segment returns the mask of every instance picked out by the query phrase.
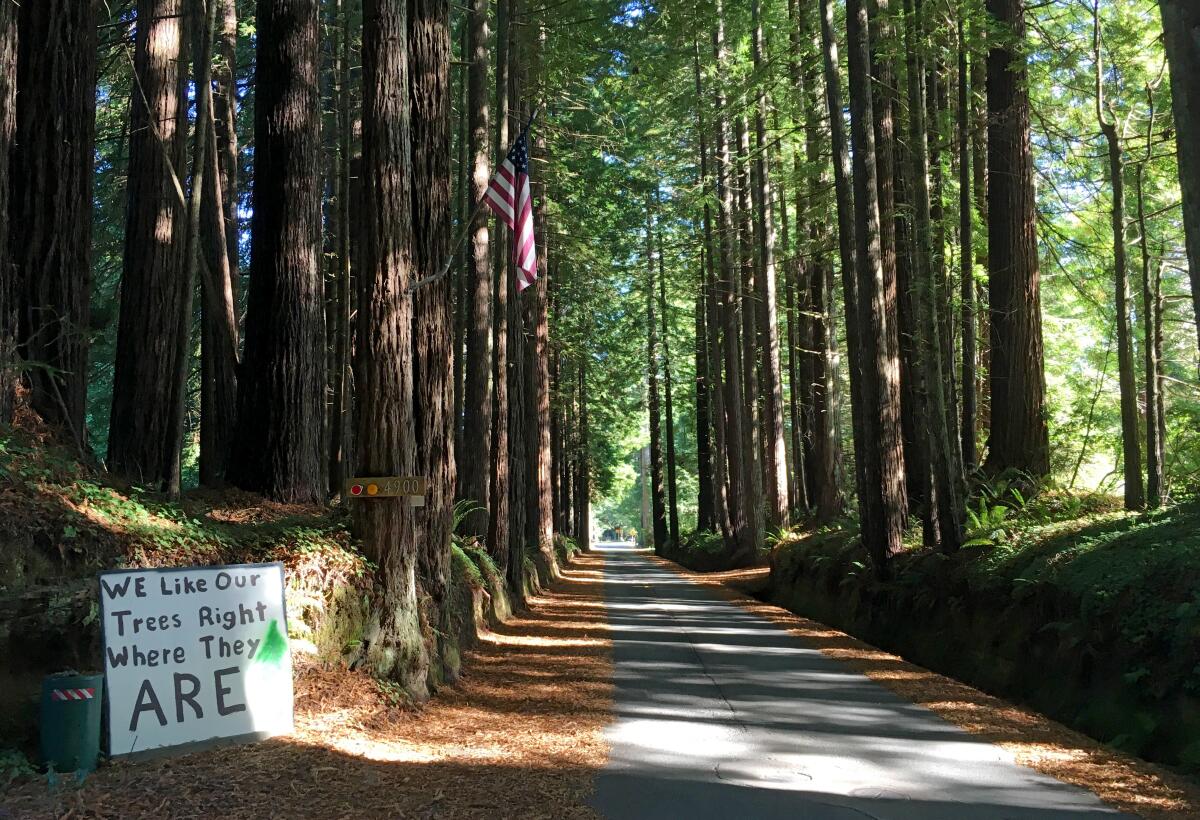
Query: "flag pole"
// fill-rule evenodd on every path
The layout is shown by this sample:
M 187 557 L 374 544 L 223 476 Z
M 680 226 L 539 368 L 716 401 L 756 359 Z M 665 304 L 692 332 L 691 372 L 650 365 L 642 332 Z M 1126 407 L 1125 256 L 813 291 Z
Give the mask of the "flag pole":
M 476 202 L 468 219 L 464 221 L 457 236 L 453 242 L 450 250 L 444 262 L 437 273 L 422 278 L 413 283 L 405 293 L 410 296 L 419 288 L 443 279 L 448 275 L 454 259 L 466 238 L 472 231 L 476 218 L 484 206 L 486 198 L 486 194 Z M 540 106 L 535 106 L 521 134 L 524 135 L 528 133 Z

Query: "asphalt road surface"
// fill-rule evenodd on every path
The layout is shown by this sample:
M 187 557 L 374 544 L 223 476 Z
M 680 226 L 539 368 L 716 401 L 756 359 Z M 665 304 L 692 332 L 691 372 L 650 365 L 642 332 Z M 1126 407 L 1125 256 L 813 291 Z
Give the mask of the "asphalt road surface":
M 1015 764 L 1004 750 L 976 738 L 812 648 L 774 624 L 714 595 L 711 591 L 653 563 L 627 544 L 600 544 L 606 553 L 605 595 L 613 638 L 616 719 L 606 732 L 611 746 L 610 762 L 598 778 L 592 804 L 605 817 L 764 820 L 775 818 L 826 820 L 1075 820 L 1122 817 L 1091 794 Z

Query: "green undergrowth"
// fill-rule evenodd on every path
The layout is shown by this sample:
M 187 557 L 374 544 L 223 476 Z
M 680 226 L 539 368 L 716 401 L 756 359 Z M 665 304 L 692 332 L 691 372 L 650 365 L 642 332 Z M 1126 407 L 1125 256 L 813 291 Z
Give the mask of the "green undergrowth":
M 1111 497 L 1047 492 L 1030 499 L 1008 492 L 974 502 L 968 545 L 951 556 L 919 547 L 920 530 L 910 533 L 909 549 L 894 559 L 892 577 L 882 582 L 870 570 L 855 528 L 844 525 L 784 533 L 773 550 L 770 598 L 794 610 L 834 625 L 927 666 L 1029 704 L 1116 747 L 1200 773 L 1200 503 L 1192 502 L 1141 514 L 1125 514 Z
M 272 561 L 279 560 L 308 575 L 318 566 L 339 581 L 362 577 L 370 568 L 351 543 L 347 519 L 341 512 L 317 506 L 271 504 L 260 497 L 235 491 L 194 491 L 175 501 L 161 494 L 109 480 L 101 471 L 81 465 L 70 450 L 46 446 L 25 434 L 8 429 L 0 431 L 0 541 L 7 557 L 0 565 L 0 591 L 125 566 L 165 566 Z

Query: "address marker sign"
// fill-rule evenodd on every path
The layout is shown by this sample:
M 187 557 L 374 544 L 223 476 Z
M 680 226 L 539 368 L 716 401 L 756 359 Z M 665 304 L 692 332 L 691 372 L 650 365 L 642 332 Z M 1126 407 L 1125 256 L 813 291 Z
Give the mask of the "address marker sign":
M 248 740 L 289 733 L 293 727 L 292 665 L 288 645 L 283 565 L 277 563 L 229 566 L 120 570 L 99 574 L 110 755 L 114 756 L 229 738 Z
M 423 504 L 428 482 L 425 477 L 357 477 L 346 480 L 343 497 L 365 499 L 395 497 L 411 497 L 415 506 Z

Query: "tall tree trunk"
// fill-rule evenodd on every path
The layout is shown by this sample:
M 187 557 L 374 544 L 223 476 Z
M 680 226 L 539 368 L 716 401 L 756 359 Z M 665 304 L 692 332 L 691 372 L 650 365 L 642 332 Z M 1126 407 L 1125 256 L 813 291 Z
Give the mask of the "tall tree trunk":
M 707 347 L 705 353 L 707 368 L 703 375 L 709 407 L 708 427 L 711 431 L 712 453 L 711 460 L 713 513 L 709 530 L 721 532 L 727 541 L 732 538 L 729 517 L 727 467 L 729 463 L 726 440 L 726 417 L 722 368 L 721 323 L 718 305 L 716 267 L 713 237 L 711 204 L 706 196 L 702 214 L 703 241 L 703 308 Z M 704 114 L 706 97 L 704 91 L 700 60 L 700 46 L 697 40 L 694 44 L 694 71 L 695 77 L 700 186 L 707 192 L 714 189 L 709 169 L 708 130 Z
M 504 281 L 508 294 L 508 331 L 509 463 L 509 561 L 510 583 L 517 595 L 524 595 L 525 565 L 530 543 L 527 527 L 530 477 L 530 450 L 527 432 L 530 411 L 525 348 L 527 333 L 522 306 L 516 287 L 516 271 L 514 254 L 507 253 Z M 509 0 L 511 20 L 508 31 L 509 133 L 511 138 L 519 131 L 522 111 L 521 78 L 518 69 L 521 64 L 518 48 L 518 34 L 522 17 L 520 0 Z
M 231 328 L 236 334 L 236 325 L 229 323 L 233 312 L 225 312 L 231 305 L 225 301 L 224 285 L 227 272 L 220 261 L 209 259 L 209 239 L 215 236 L 217 254 L 224 257 L 224 237 L 220 218 L 218 181 L 216 177 L 214 111 L 212 96 L 212 49 L 218 8 L 216 0 L 194 0 L 190 5 L 195 37 L 192 48 L 194 84 L 197 114 L 192 146 L 191 181 L 187 211 L 184 264 L 186 293 L 181 305 L 180 325 L 190 330 L 195 282 L 200 278 L 202 295 L 201 358 L 201 444 L 209 443 L 210 451 L 204 465 L 208 483 L 216 483 L 217 476 L 212 461 L 220 445 L 213 441 L 212 412 L 215 408 L 215 379 L 212 388 L 213 395 L 205 402 L 208 378 L 217 375 L 212 371 L 221 368 L 222 396 L 228 401 L 235 402 L 236 335 L 228 335 Z M 191 352 L 190 333 L 184 332 L 188 343 L 179 347 L 176 372 L 178 381 L 172 420 L 172 437 L 182 439 L 186 408 L 187 384 L 190 371 L 188 359 Z M 174 496 L 181 491 L 181 450 L 175 447 L 170 456 L 167 490 Z M 226 331 L 220 357 L 212 342 L 205 348 L 205 336 L 213 336 L 203 320 L 222 317 Z M 206 403 L 210 412 L 209 425 L 204 424 Z M 232 417 L 235 406 L 222 408 Z M 220 430 L 221 438 L 230 431 L 227 426 Z M 206 207 L 206 194 L 214 207 Z M 223 472 L 223 457 L 219 466 Z
M 369 475 L 413 475 L 417 467 L 417 431 L 414 421 L 413 300 L 407 289 L 415 278 L 412 243 L 412 215 L 414 172 L 411 156 L 407 0 L 364 0 L 363 51 L 364 100 L 363 133 L 364 235 L 359 283 L 357 393 L 358 464 Z M 420 622 L 417 571 L 419 556 L 415 517 L 408 498 L 389 498 L 354 502 L 354 524 L 366 555 L 379 567 L 380 587 L 374 622 L 367 635 L 366 657 L 374 675 L 395 679 L 414 700 L 428 697 L 429 657 Z
M 579 411 L 579 447 L 576 463 L 576 485 L 574 490 L 575 508 L 574 516 L 576 529 L 574 535 L 576 542 L 586 549 L 590 549 L 590 441 L 589 437 L 586 357 L 579 362 L 578 373 Z
M 417 446 L 416 473 L 429 480 L 425 505 L 416 510 L 416 531 L 421 547 L 417 574 L 429 608 L 426 637 L 429 642 L 434 680 L 456 677 L 458 653 L 444 644 L 452 641 L 450 566 L 455 484 L 454 435 L 453 309 L 450 279 L 446 278 L 420 286 L 413 298 L 414 398 L 414 422 Z M 450 0 L 408 0 L 408 37 L 411 120 L 413 268 L 418 278 L 434 277 L 450 253 L 451 210 L 450 129 Z
M 956 551 L 963 542 L 965 511 L 965 489 L 961 461 L 955 457 L 952 444 L 955 435 L 947 408 L 946 384 L 943 374 L 943 356 L 935 245 L 929 179 L 929 156 L 927 152 L 927 95 L 923 85 L 926 75 L 920 56 L 928 45 L 925 11 L 920 0 L 913 3 L 905 0 L 908 65 L 907 70 L 912 197 L 914 208 L 916 309 L 918 358 L 922 366 L 924 438 L 932 482 L 933 496 L 927 505 L 930 531 L 936 526 L 937 542 L 945 553 Z
M 829 124 L 833 162 L 838 234 L 838 244 L 843 290 L 843 300 L 847 327 L 858 321 L 860 296 L 856 272 L 855 248 L 856 244 L 855 204 L 851 184 L 850 154 L 845 132 L 840 73 L 834 22 L 832 0 L 820 0 L 820 25 L 825 81 L 826 106 Z M 851 415 L 855 458 L 855 481 L 858 499 L 866 496 L 862 451 L 868 441 L 865 425 L 867 409 L 861 364 L 864 341 L 860 332 L 847 332 L 847 349 L 850 368 Z M 827 325 L 827 335 L 833 336 L 833 324 L 831 320 Z M 825 309 L 832 312 L 832 304 Z
M 510 536 L 509 527 L 509 442 L 508 357 L 508 294 L 507 259 L 510 244 L 505 233 L 501 231 L 497 233 L 493 286 L 495 295 L 492 380 L 493 388 L 491 457 L 489 480 L 489 497 L 488 548 L 491 555 L 507 578 L 511 578 L 508 565 Z M 495 121 L 496 137 L 493 153 L 497 154 L 508 151 L 508 47 L 509 31 L 508 16 L 510 0 L 497 0 L 496 69 L 495 75 L 496 91 Z
M 763 445 L 766 512 L 766 525 L 773 529 L 780 527 L 788 519 L 788 491 L 783 414 L 783 399 L 777 312 L 776 235 L 771 187 L 767 164 L 768 149 L 766 125 L 767 108 L 766 83 L 764 78 L 758 83 L 754 122 L 756 152 L 753 167 L 754 181 L 752 191 L 758 227 L 758 248 L 762 280 L 756 306 L 758 333 L 761 345 Z M 753 25 L 752 52 L 756 72 L 764 72 L 766 64 L 761 5 L 761 0 L 752 2 Z
M 964 470 L 968 474 L 974 470 L 978 457 L 976 435 L 977 411 L 976 397 L 977 362 L 975 314 L 974 249 L 974 224 L 972 214 L 972 195 L 971 110 L 972 76 L 968 65 L 969 53 L 964 22 L 964 11 L 960 9 L 957 24 L 958 52 L 958 151 L 959 177 L 961 342 L 961 411 L 959 431 Z
M 492 361 L 492 264 L 487 217 L 482 208 L 475 217 L 471 228 L 470 259 L 467 270 L 467 318 L 464 398 L 463 447 L 459 454 L 459 497 L 477 504 L 481 508 L 463 518 L 462 528 L 465 533 L 485 536 L 488 527 L 489 483 L 492 441 L 491 373 Z M 471 0 L 468 21 L 469 36 L 468 113 L 470 136 L 468 153 L 471 165 L 471 208 L 485 196 L 490 176 L 489 111 L 486 86 L 488 75 L 488 0 Z
M 548 199 L 545 176 L 549 163 L 544 129 L 537 129 L 533 142 L 531 193 L 534 199 L 534 223 L 537 246 L 537 278 L 525 300 L 529 331 L 527 350 L 532 389 L 530 396 L 530 452 L 532 485 L 530 502 L 532 544 L 541 552 L 543 562 L 551 568 L 556 565 L 551 484 L 550 378 L 549 373 L 549 232 L 547 226 Z M 543 52 L 547 35 L 545 27 L 539 24 L 531 49 L 531 56 L 528 61 L 532 82 L 528 94 L 530 99 L 539 100 L 544 94 Z
M 743 384 L 743 403 L 746 423 L 744 427 L 742 470 L 746 495 L 744 509 L 755 550 L 761 542 L 763 527 L 765 478 L 763 472 L 766 459 L 763 453 L 764 435 L 760 402 L 758 307 L 761 296 L 761 259 L 757 252 L 757 236 L 759 232 L 752 214 L 750 140 L 747 120 L 744 115 L 735 118 L 737 153 L 735 165 L 736 214 L 740 269 L 740 291 L 741 345 Z
M 202 242 L 203 246 L 201 320 L 201 347 L 202 369 L 199 473 L 200 483 L 206 486 L 217 486 L 223 482 L 236 416 L 236 386 L 239 338 L 233 284 L 235 268 L 228 255 L 223 205 L 225 200 L 219 154 L 220 146 L 214 122 L 215 107 L 210 93 L 206 132 L 205 169 L 202 182 Z
M 663 393 L 665 418 L 665 440 L 666 494 L 670 544 L 676 545 L 680 544 L 680 531 L 678 501 L 678 491 L 671 362 L 669 338 L 669 321 L 668 304 L 666 298 L 664 244 L 661 223 L 657 234 L 658 246 L 658 296 L 662 338 Z
M 86 447 L 86 398 L 91 280 L 97 38 L 92 5 L 74 0 L 43 0 L 19 3 L 17 14 L 16 117 L 8 209 L 9 245 L 14 271 L 18 356 L 33 365 L 28 371 L 31 407 L 58 431 L 63 441 L 73 441 L 82 453 Z
M 1162 403 L 1162 369 L 1160 344 L 1161 302 L 1149 246 L 1147 219 L 1145 207 L 1144 180 L 1146 168 L 1152 160 L 1155 134 L 1155 103 L 1153 87 L 1147 86 L 1146 93 L 1148 103 L 1146 145 L 1145 156 L 1136 166 L 1136 197 L 1141 262 L 1143 346 L 1146 392 L 1147 503 L 1150 508 L 1159 508 L 1163 503 L 1165 430 L 1158 410 Z
M 1172 101 L 1178 151 L 1178 169 L 1183 201 L 1183 218 L 1194 315 L 1200 317 L 1200 5 L 1193 0 L 1159 0 L 1164 32 L 1164 43 L 1170 70 Z M 1197 341 L 1200 345 L 1200 319 L 1198 321 Z
M 9 242 L 9 225 L 10 159 L 16 127 L 16 103 L 18 40 L 17 6 L 12 3 L 0 3 L 0 424 L 7 424 L 11 421 L 14 408 L 16 371 L 16 293 L 15 271 L 11 266 Z
M 658 376 L 659 367 L 658 340 L 658 328 L 655 309 L 656 293 L 654 250 L 655 219 L 651 199 L 647 197 L 646 257 L 647 265 L 646 290 L 647 365 L 649 439 L 653 540 L 652 544 L 656 551 L 662 551 L 668 546 L 668 526 L 664 491 L 662 425 Z
M 236 125 L 238 107 L 236 83 L 237 59 L 237 23 L 236 0 L 221 0 L 220 28 L 217 46 L 220 59 L 214 68 L 217 142 L 220 165 L 227 252 L 236 294 L 237 272 L 240 264 L 239 257 L 240 230 L 237 213 L 238 193 L 238 160 L 239 146 Z
M 226 474 L 234 485 L 287 502 L 319 501 L 326 490 L 323 437 L 325 370 L 321 267 L 320 111 L 318 85 L 318 0 L 265 0 L 257 5 L 254 210 L 251 227 L 251 272 L 248 296 L 244 357 L 239 381 L 237 425 L 234 438 L 234 454 Z M 392 19 L 395 10 L 377 7 L 378 26 Z
M 713 467 L 711 403 L 709 399 L 711 387 L 707 314 L 708 285 L 705 274 L 706 250 L 702 247 L 700 256 L 697 294 L 694 306 L 694 357 L 696 378 L 695 407 L 695 435 L 696 439 L 698 492 L 697 505 L 697 531 L 717 531 L 715 488 Z
M 737 345 L 739 334 L 734 266 L 735 259 L 732 182 L 733 172 L 729 143 L 729 128 L 726 116 L 726 98 L 721 78 L 714 85 L 716 145 L 719 265 L 720 276 L 717 286 L 719 296 L 725 373 L 724 396 L 726 419 L 725 437 L 726 443 L 730 529 L 734 539 L 728 548 L 735 562 L 751 562 L 756 554 L 757 533 L 751 524 L 747 508 L 750 504 L 745 466 L 749 457 L 745 452 L 746 426 L 743 392 L 742 365 Z M 713 40 L 717 78 L 724 77 L 728 61 L 724 34 L 723 1 L 717 0 L 716 19 Z
M 829 239 L 828 223 L 822 205 L 828 204 L 829 164 L 825 157 L 822 106 L 822 75 L 829 66 L 823 58 L 806 60 L 801 77 L 805 162 L 811 170 L 806 188 L 797 187 L 797 242 L 803 234 L 806 222 L 811 252 L 796 287 L 804 297 L 800 302 L 814 317 L 811 323 L 811 354 L 805 356 L 806 365 L 800 370 L 807 389 L 811 389 L 810 408 L 804 425 L 808 433 L 810 458 L 806 466 L 808 487 L 818 520 L 828 521 L 840 515 L 845 503 L 839 479 L 841 452 L 836 420 L 838 397 L 835 376 L 836 336 L 833 329 L 833 263 L 828 251 Z M 812 17 L 817 8 L 807 3 L 797 3 L 794 14 L 795 49 L 806 43 L 814 54 L 824 55 L 819 29 Z M 847 161 L 844 132 L 837 136 L 838 144 L 830 130 L 830 138 L 838 162 Z M 839 245 L 842 206 L 838 203 Z M 845 204 L 848 212 L 851 207 L 847 193 Z
M 1114 282 L 1124 488 L 1124 505 L 1127 510 L 1139 510 L 1145 506 L 1145 493 L 1141 469 L 1140 427 L 1133 345 L 1129 309 L 1128 255 L 1125 233 L 1125 170 L 1121 136 L 1115 122 L 1105 117 L 1105 105 L 1101 38 L 1100 1 L 1093 0 L 1093 53 L 1095 85 L 1095 111 L 1098 123 L 1106 142 L 1108 157 L 1108 169 L 1112 191 L 1111 221 L 1114 256 Z
M 991 42 L 988 57 L 988 205 L 991 428 L 986 466 L 992 474 L 1015 468 L 1035 478 L 1049 473 L 1049 444 L 1046 420 L 1039 276 L 1028 82 L 1024 51 L 1025 25 L 1023 0 L 987 0 L 987 8 L 1003 32 Z
M 863 0 L 849 0 L 847 8 L 848 61 L 850 88 L 851 134 L 853 143 L 856 265 L 858 290 L 856 315 L 848 313 L 848 336 L 860 334 L 860 376 L 862 383 L 864 441 L 856 448 L 864 492 L 860 499 L 860 525 L 865 545 L 880 576 L 886 573 L 889 559 L 901 550 L 906 509 L 904 465 L 900 423 L 899 367 L 887 344 L 893 317 L 888 313 L 888 294 L 882 266 L 878 190 L 870 78 L 869 18 Z
M 181 442 L 174 418 L 181 385 L 180 362 L 188 351 L 190 316 L 183 313 L 191 297 L 191 284 L 186 275 L 185 251 L 187 225 L 182 184 L 187 135 L 186 104 L 180 97 L 186 66 L 183 0 L 139 0 L 134 63 L 127 215 L 108 450 L 108 467 L 133 481 L 163 488 L 175 480 L 173 468 Z
M 351 241 L 351 152 L 353 124 L 350 111 L 351 32 L 349 0 L 337 0 L 337 23 L 340 30 L 335 70 L 337 89 L 337 121 L 336 212 L 335 219 L 336 231 L 335 302 L 337 309 L 335 317 L 331 394 L 332 400 L 329 446 L 329 485 L 333 493 L 339 492 L 350 471 L 350 428 L 351 392 L 348 377 L 351 350 L 351 278 L 352 274 Z

